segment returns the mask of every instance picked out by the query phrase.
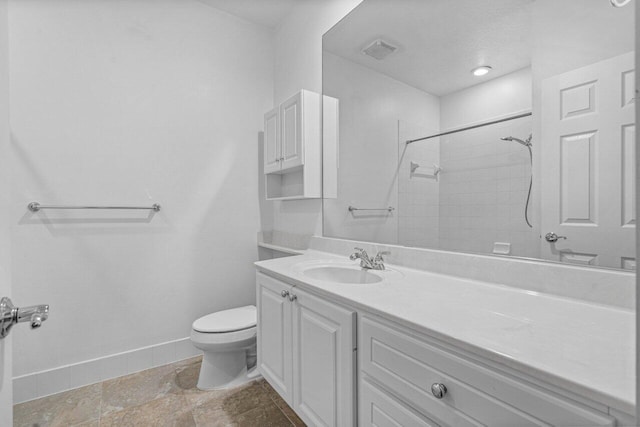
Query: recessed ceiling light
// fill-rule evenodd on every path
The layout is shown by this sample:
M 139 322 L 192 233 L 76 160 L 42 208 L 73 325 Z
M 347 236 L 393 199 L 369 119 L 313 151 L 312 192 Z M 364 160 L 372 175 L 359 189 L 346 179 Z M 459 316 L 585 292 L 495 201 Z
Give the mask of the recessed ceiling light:
M 479 66 L 481 67 L 474 68 L 472 71 L 473 75 L 476 76 L 481 76 L 485 75 L 491 71 L 492 69 L 492 67 L 488 66 Z
M 610 0 L 612 6 L 617 7 L 622 7 L 630 3 L 630 0 Z

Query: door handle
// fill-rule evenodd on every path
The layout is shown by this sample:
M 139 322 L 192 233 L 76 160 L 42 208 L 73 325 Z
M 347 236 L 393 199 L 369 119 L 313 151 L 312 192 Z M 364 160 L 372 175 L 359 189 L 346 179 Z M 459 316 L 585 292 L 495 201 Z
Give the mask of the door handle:
M 552 243 L 556 242 L 560 239 L 565 239 L 566 241 L 567 237 L 565 236 L 560 236 L 558 235 L 554 232 L 550 232 L 545 235 L 545 240 L 548 242 Z
M 21 308 L 16 307 L 9 298 L 3 297 L 0 301 L 0 339 L 6 337 L 9 333 L 13 325 L 24 322 L 29 322 L 32 329 L 39 328 L 43 322 L 47 320 L 49 311 L 49 305 L 38 305 Z

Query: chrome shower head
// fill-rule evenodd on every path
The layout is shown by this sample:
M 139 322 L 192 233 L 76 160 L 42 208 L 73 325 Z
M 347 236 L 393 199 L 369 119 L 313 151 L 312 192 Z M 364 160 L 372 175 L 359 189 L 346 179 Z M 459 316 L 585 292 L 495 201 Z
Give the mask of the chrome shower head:
M 505 141 L 513 141 L 527 147 L 531 147 L 532 145 L 531 141 L 532 139 L 532 135 L 530 134 L 528 138 L 524 141 L 518 138 L 511 136 L 499 138 L 502 140 Z

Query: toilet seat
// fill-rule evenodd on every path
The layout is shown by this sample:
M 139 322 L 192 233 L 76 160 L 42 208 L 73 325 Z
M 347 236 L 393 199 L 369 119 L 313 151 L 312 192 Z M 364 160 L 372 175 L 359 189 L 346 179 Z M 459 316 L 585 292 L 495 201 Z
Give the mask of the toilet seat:
M 226 344 L 239 343 L 243 341 L 249 341 L 255 339 L 257 335 L 257 328 L 256 326 L 238 331 L 219 333 L 205 333 L 194 330 L 191 333 L 191 339 L 194 343 L 207 344 Z
M 225 310 L 206 315 L 194 321 L 192 325 L 193 331 L 208 334 L 225 334 L 247 330 L 256 327 L 257 318 L 256 307 L 252 305 Z

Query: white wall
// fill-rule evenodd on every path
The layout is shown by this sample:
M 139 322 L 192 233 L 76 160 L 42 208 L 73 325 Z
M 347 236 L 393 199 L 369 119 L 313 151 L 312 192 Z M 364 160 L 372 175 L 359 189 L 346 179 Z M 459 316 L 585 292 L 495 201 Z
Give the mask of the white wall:
M 302 88 L 322 93 L 322 35 L 362 1 L 360 0 L 310 0 L 297 2 L 296 6 L 279 27 L 275 35 L 275 50 L 274 101 L 278 104 Z M 274 202 L 273 229 L 297 234 L 322 235 L 322 200 L 308 200 L 306 201 L 294 201 Z M 267 223 L 268 215 L 267 219 L 263 218 L 263 223 Z
M 9 197 L 10 189 L 10 176 L 8 172 L 10 167 L 9 154 L 9 120 L 8 39 L 7 0 L 0 0 L 0 298 L 7 296 L 11 297 L 10 257 L 9 218 L 8 214 L 10 203 Z M 12 425 L 12 374 L 11 370 L 12 358 L 12 335 L 0 341 L 0 412 L 6 425 Z
M 532 75 L 530 67 L 499 77 L 441 97 L 441 118 L 440 125 L 443 132 L 448 130 L 482 122 L 531 109 L 532 105 Z
M 323 65 L 325 70 L 324 93 L 339 99 L 339 114 L 340 138 L 338 180 L 338 198 L 324 200 L 324 233 L 328 236 L 338 236 L 351 239 L 370 240 L 383 243 L 398 243 L 398 216 L 410 210 L 399 210 L 398 195 L 399 173 L 404 178 L 400 181 L 404 190 L 408 190 L 408 176 L 409 160 L 416 150 L 409 150 L 408 155 L 398 149 L 399 120 L 437 133 L 440 118 L 438 98 L 370 69 L 325 51 Z M 347 208 L 351 205 L 362 208 L 375 208 L 391 206 L 397 210 L 390 214 L 384 211 L 350 213 Z M 406 168 L 399 168 L 400 161 Z
M 22 304 L 50 303 L 51 318 L 36 332 L 23 327 L 15 331 L 15 376 L 190 336 L 191 321 L 215 310 L 255 303 L 253 261 L 257 258 L 256 237 L 260 220 L 258 202 L 258 135 L 262 128 L 262 114 L 273 105 L 273 37 L 269 31 L 195 1 L 173 0 L 116 2 L 97 0 L 53 2 L 37 0 L 10 2 L 11 114 L 14 186 L 11 211 L 13 248 L 14 300 Z M 147 218 L 147 212 L 27 212 L 26 206 L 31 200 L 55 204 L 162 204 L 162 211 Z M 139 354 L 138 366 L 182 356 L 178 348 L 167 346 L 163 355 L 150 351 Z M 74 384 L 75 379 L 60 373 L 59 383 Z M 108 373 L 123 372 L 118 365 Z

